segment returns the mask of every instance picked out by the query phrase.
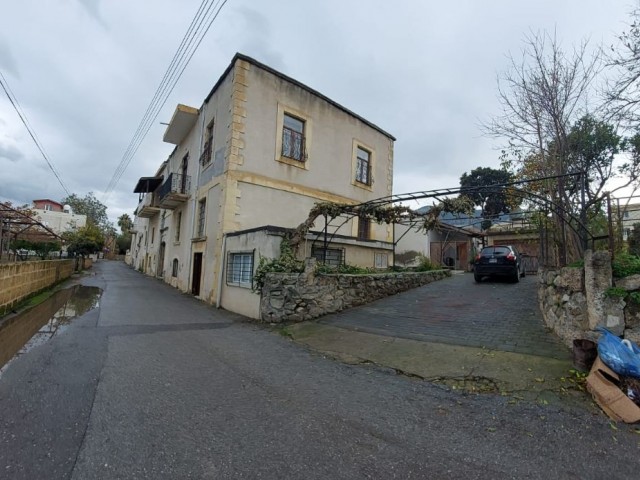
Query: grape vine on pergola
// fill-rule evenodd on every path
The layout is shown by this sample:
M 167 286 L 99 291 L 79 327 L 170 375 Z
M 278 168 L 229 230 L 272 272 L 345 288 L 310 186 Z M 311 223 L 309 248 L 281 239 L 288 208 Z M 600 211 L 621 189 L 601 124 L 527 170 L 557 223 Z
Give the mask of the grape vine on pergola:
M 414 228 L 427 231 L 441 226 L 439 218 L 441 213 L 464 214 L 472 214 L 473 204 L 467 196 L 461 194 L 466 193 L 481 192 L 485 194 L 503 192 L 528 201 L 540 207 L 543 212 L 554 214 L 581 238 L 591 242 L 612 237 L 611 224 L 607 236 L 594 236 L 580 218 L 565 210 L 564 206 L 525 188 L 527 184 L 541 181 L 584 175 L 581 172 L 558 175 L 478 187 L 457 187 L 390 195 L 358 204 L 347 204 L 328 202 L 316 203 L 305 220 L 289 235 L 289 243 L 295 250 L 310 231 L 318 217 L 324 217 L 325 223 L 323 230 L 316 237 L 316 241 L 322 234 L 325 251 L 339 229 L 354 217 L 364 218 L 380 223 L 405 225 Z M 433 199 L 439 202 L 424 212 L 414 210 L 403 204 L 426 199 Z M 327 232 L 330 225 L 336 229 L 332 233 Z M 338 224 L 332 224 L 338 217 L 343 221 Z

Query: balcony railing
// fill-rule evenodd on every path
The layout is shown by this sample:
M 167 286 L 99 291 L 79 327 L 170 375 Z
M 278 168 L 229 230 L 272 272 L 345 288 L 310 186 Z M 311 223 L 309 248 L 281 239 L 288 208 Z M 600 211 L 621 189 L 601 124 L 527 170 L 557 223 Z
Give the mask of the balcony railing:
M 176 173 L 170 173 L 166 181 L 160 186 L 157 192 L 160 207 L 171 209 L 175 208 L 180 204 L 185 202 L 189 198 L 190 184 L 190 176 Z
M 137 216 L 146 218 L 150 218 L 158 214 L 160 210 L 157 200 L 156 194 L 152 192 L 144 194 L 141 194 L 141 198 L 137 210 Z

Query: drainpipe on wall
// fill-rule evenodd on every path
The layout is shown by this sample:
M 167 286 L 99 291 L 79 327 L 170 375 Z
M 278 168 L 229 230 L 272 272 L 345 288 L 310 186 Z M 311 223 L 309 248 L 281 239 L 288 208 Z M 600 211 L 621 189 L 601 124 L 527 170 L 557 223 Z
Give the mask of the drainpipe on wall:
M 222 247 L 221 252 L 220 259 L 220 263 L 218 277 L 218 286 L 216 302 L 216 308 L 221 308 L 221 301 L 223 280 L 224 270 L 226 251 L 226 234 L 223 233 Z

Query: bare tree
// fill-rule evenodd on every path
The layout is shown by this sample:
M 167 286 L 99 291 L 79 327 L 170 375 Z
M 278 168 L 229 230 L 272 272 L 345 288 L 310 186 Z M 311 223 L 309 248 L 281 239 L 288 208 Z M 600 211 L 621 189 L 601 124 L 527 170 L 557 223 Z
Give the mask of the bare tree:
M 637 131 L 640 126 L 640 114 L 638 110 L 640 105 L 640 8 L 636 8 L 631 13 L 631 23 L 627 31 L 623 32 L 618 38 L 618 45 L 612 46 L 606 57 L 607 65 L 612 68 L 618 73 L 608 83 L 605 92 L 607 111 L 610 118 Z
M 501 106 L 501 113 L 482 125 L 484 132 L 490 136 L 506 141 L 505 149 L 507 156 L 504 165 L 522 178 L 534 172 L 544 172 L 545 176 L 562 175 L 569 173 L 570 155 L 569 135 L 572 125 L 589 112 L 589 98 L 593 90 L 593 85 L 602 64 L 599 53 L 589 54 L 588 43 L 584 42 L 568 53 L 563 50 L 556 36 L 545 33 L 532 33 L 525 37 L 521 58 L 510 57 L 510 66 L 508 71 L 498 78 L 498 96 Z M 571 192 L 566 187 L 563 177 L 545 182 L 537 187 L 555 207 L 552 212 L 559 234 L 559 261 L 564 264 L 568 257 L 578 257 L 581 252 L 581 243 L 578 237 L 567 231 L 564 219 L 571 210 Z

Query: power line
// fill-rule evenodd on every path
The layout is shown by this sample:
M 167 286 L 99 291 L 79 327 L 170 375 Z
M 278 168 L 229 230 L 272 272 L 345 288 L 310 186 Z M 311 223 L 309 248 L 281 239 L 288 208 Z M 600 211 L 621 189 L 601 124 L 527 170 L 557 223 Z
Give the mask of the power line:
M 103 201 L 111 194 L 117 185 L 167 100 L 215 19 L 228 0 L 203 0 L 180 44 L 137 128 L 121 160 L 104 192 Z
M 54 165 L 46 153 L 34 130 L 29 123 L 25 113 L 19 105 L 17 98 L 10 88 L 8 82 L 0 70 L 0 83 L 7 97 L 27 130 L 33 141 L 56 178 L 68 196 L 72 195 L 71 194 Z

